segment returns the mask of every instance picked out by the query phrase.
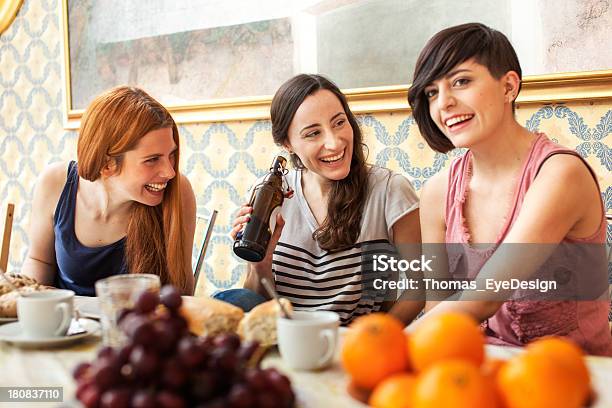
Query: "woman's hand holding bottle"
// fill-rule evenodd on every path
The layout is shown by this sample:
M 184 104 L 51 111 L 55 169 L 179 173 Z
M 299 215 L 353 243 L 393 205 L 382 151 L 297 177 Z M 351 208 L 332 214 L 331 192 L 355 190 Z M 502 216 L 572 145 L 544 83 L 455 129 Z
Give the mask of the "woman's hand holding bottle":
M 279 212 L 276 216 L 276 222 L 264 258 L 259 262 L 249 262 L 248 274 L 244 286 L 264 295 L 268 297 L 263 287 L 261 287 L 260 280 L 264 277 L 273 282 L 272 269 L 272 259 L 275 248 L 279 240 L 285 223 L 284 219 Z M 230 234 L 234 241 L 243 230 L 245 225 L 250 219 L 253 208 L 246 203 L 241 206 L 236 215 L 232 224 L 232 229 Z

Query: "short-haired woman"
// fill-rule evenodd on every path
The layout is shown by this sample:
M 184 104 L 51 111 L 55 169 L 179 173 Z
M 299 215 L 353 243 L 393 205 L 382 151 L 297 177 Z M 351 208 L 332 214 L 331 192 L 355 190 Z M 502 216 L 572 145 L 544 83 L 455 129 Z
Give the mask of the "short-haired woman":
M 586 255 L 582 260 L 605 266 L 605 240 L 606 220 L 596 176 L 585 161 L 574 151 L 554 143 L 543 133 L 531 132 L 519 124 L 514 115 L 514 104 L 521 87 L 521 67 L 513 47 L 503 34 L 482 24 L 470 23 L 444 29 L 433 36 L 419 55 L 409 96 L 414 117 L 424 138 L 435 151 L 445 153 L 454 148 L 468 148 L 467 153 L 452 162 L 448 171 L 436 175 L 425 184 L 421 197 L 421 226 L 424 243 L 463 246 L 463 251 L 448 256 L 448 272 L 452 278 L 473 279 L 479 289 L 486 281 L 527 281 L 541 267 L 580 286 L 592 279 L 588 268 L 569 272 L 554 267 L 570 267 L 569 260 Z M 549 293 L 542 301 L 537 295 L 516 299 L 511 291 L 502 296 L 491 291 L 466 290 L 454 295 L 453 300 L 428 301 L 423 319 L 442 312 L 457 311 L 468 313 L 483 323 L 490 343 L 506 345 L 522 345 L 542 336 L 557 335 L 570 337 L 591 354 L 612 355 L 612 342 L 607 318 L 609 308 L 608 287 L 604 277 L 603 282 L 573 295 Z

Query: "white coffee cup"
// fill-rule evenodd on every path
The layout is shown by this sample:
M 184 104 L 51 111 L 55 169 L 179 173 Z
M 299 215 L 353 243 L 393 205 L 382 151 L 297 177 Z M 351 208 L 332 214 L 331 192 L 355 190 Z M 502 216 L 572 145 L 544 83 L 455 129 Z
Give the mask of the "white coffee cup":
M 74 292 L 70 290 L 56 289 L 44 291 L 29 293 L 25 296 L 18 297 L 17 302 L 17 313 L 20 325 L 25 336 L 34 339 L 60 337 L 65 335 L 70 325 L 73 316 Z
M 333 361 L 337 342 L 339 322 L 339 314 L 329 311 L 294 311 L 291 315 L 291 320 L 281 317 L 277 318 L 277 330 L 279 351 L 285 363 L 292 368 L 300 370 L 313 370 L 325 368 Z

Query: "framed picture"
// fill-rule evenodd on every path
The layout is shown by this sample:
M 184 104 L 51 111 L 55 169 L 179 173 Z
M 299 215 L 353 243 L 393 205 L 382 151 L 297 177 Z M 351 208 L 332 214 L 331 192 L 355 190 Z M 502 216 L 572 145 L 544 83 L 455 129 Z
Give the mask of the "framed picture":
M 612 48 L 603 46 L 598 53 L 586 45 L 606 43 L 612 33 L 612 12 L 606 2 L 569 0 L 560 9 L 553 0 L 475 0 L 457 3 L 450 0 L 427 2 L 392 0 L 270 0 L 259 2 L 248 0 L 184 0 L 151 2 L 147 0 L 60 0 L 64 40 L 66 127 L 76 127 L 84 109 L 96 94 L 117 85 L 128 84 L 141 87 L 168 107 L 177 121 L 183 123 L 267 118 L 272 94 L 286 80 L 299 72 L 322 73 L 343 88 L 355 113 L 407 110 L 406 94 L 417 55 L 427 40 L 440 29 L 465 22 L 480 21 L 505 33 L 513 43 L 523 65 L 524 83 L 518 104 L 568 100 L 608 98 L 612 96 Z
M 24 0 L 5 0 L 0 3 L 0 34 L 4 32 L 11 24 L 15 18 Z

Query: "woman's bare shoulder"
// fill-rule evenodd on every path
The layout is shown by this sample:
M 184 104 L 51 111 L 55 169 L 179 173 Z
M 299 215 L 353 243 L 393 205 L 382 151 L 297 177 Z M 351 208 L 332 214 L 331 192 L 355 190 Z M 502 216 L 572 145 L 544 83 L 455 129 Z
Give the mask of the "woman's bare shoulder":
M 592 177 L 588 167 L 582 159 L 573 154 L 555 154 L 547 159 L 542 165 L 538 174 L 538 176 L 542 175 L 545 177 L 553 177 L 557 179 L 561 176 L 568 177 L 581 178 L 586 181 L 593 178 Z
M 182 197 L 186 197 L 189 198 L 194 197 L 194 191 L 191 183 L 189 179 L 185 174 L 181 172 L 180 174 L 181 178 L 180 187 Z
M 67 179 L 68 162 L 56 162 L 45 167 L 38 177 L 36 188 L 37 194 L 46 200 L 59 197 Z M 56 200 L 52 200 L 52 202 L 56 202 Z
M 548 194 L 551 185 L 557 185 L 564 195 L 572 194 L 579 200 L 583 200 L 587 197 L 593 197 L 597 199 L 600 193 L 595 177 L 582 159 L 574 155 L 566 154 L 556 154 L 548 159 L 543 163 L 537 176 L 536 180 L 541 187 L 544 194 Z
M 439 202 L 443 198 L 446 196 L 446 192 L 448 184 L 448 176 L 450 170 L 446 169 L 437 173 L 428 179 L 424 184 L 421 191 L 421 200 L 426 199 L 431 199 L 435 202 Z
M 181 173 L 180 191 L 181 197 L 182 209 L 183 213 L 187 215 L 186 219 L 193 220 L 195 219 L 196 209 L 196 200 L 194 192 L 190 181 L 185 175 Z

